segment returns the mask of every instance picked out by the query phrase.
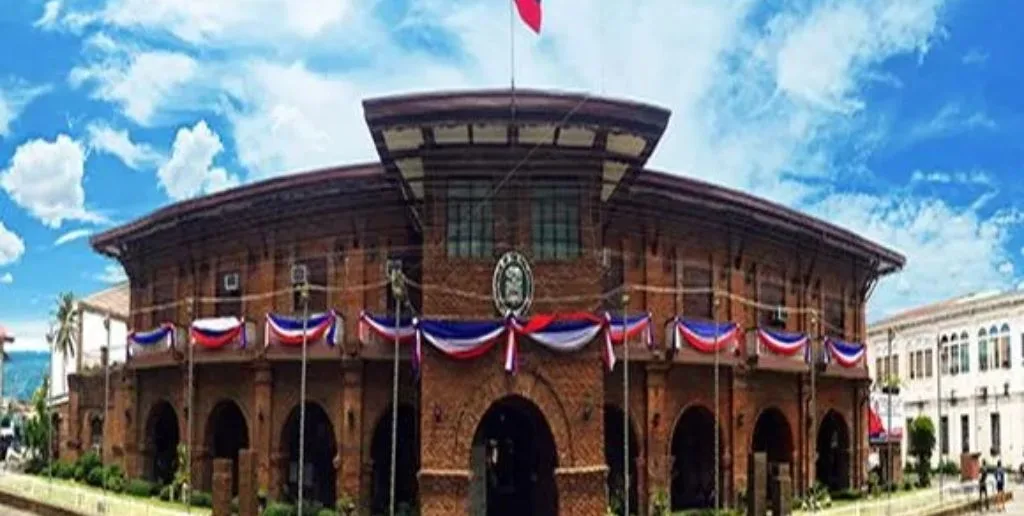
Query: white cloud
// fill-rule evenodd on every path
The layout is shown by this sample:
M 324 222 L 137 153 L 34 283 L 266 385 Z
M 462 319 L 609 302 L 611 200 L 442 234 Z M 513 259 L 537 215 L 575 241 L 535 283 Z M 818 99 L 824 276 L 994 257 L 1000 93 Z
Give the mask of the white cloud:
M 99 55 L 92 58 L 88 64 L 73 68 L 69 75 L 69 83 L 76 88 L 90 84 L 92 97 L 120 105 L 125 115 L 140 125 L 148 125 L 154 122 L 154 114 L 158 107 L 175 111 L 175 106 L 164 105 L 165 101 L 178 101 L 182 86 L 197 75 L 198 65 L 193 58 L 183 53 L 158 50 L 146 51 L 115 44 L 105 35 L 101 34 L 90 39 L 86 47 Z
M 971 48 L 962 58 L 963 64 L 970 65 L 981 65 L 986 63 L 990 57 L 988 53 L 976 48 Z
M 14 263 L 24 254 L 25 246 L 23 239 L 17 234 L 10 230 L 0 220 L 0 267 Z
M 931 183 L 965 185 L 977 185 L 990 186 L 994 184 L 994 181 L 990 174 L 982 170 L 958 171 L 954 172 L 946 171 L 931 171 L 915 170 L 912 174 L 911 181 L 918 183 Z
M 957 208 L 937 198 L 920 198 L 908 196 L 884 197 L 866 194 L 832 194 L 810 209 L 813 214 L 836 222 L 870 239 L 890 245 L 907 256 L 906 270 L 882 280 L 871 302 L 871 319 L 892 315 L 896 310 L 935 301 L 968 292 L 1007 287 L 1004 264 L 1010 259 L 1006 247 L 1010 240 L 1010 230 L 1021 221 L 1021 213 L 1014 211 L 1001 211 L 987 218 L 970 208 Z
M 1014 270 L 1014 266 L 1012 262 L 1007 261 L 1000 264 L 999 268 L 999 272 L 1005 275 L 1012 275 Z
M 51 228 L 59 228 L 64 220 L 79 220 L 93 222 L 102 222 L 104 218 L 85 209 L 85 193 L 82 185 L 85 156 L 82 144 L 61 133 L 55 140 L 34 139 L 20 145 L 15 151 L 8 168 L 0 173 L 0 187 L 7 191 L 13 201 Z
M 95 275 L 95 279 L 104 283 L 115 284 L 123 282 L 127 280 L 126 274 L 122 266 L 118 264 L 108 264 L 101 273 Z
M 23 81 L 11 79 L 0 85 L 0 139 L 10 135 L 10 126 L 21 114 L 27 105 L 39 96 L 50 91 L 50 86 L 29 86 Z
M 87 131 L 90 148 L 102 152 L 106 152 L 118 157 L 129 167 L 136 170 L 149 166 L 154 166 L 163 161 L 164 157 L 147 144 L 133 142 L 127 130 L 117 130 L 104 123 L 97 122 L 89 125 Z
M 994 130 L 998 127 L 996 122 L 985 113 L 981 111 L 965 113 L 962 107 L 955 103 L 947 103 L 931 118 L 917 124 L 910 129 L 907 136 L 908 142 L 915 142 L 959 133 L 972 130 Z
M 63 234 L 56 239 L 53 246 L 59 246 L 70 242 L 76 240 L 90 236 L 94 231 L 90 229 L 76 229 Z
M 50 348 L 45 338 L 50 326 L 50 320 L 45 319 L 15 320 L 8 320 L 3 322 L 4 326 L 9 334 L 15 336 L 15 342 L 11 345 L 7 346 L 7 351 L 18 350 L 46 351 Z
M 34 22 L 34 26 L 46 30 L 50 30 L 56 28 L 57 26 L 62 4 L 61 0 L 49 0 L 44 6 L 43 14 Z
M 222 168 L 213 166 L 214 157 L 224 149 L 218 135 L 209 128 L 205 121 L 200 120 L 193 128 L 182 127 L 178 130 L 173 145 L 172 154 L 168 161 L 158 168 L 157 174 L 161 185 L 172 199 L 179 200 L 191 197 L 204 192 L 211 192 L 237 185 L 239 180 Z
M 8 272 L 1 274 L 0 275 L 0 284 L 11 284 L 14 282 L 14 278 L 12 273 Z

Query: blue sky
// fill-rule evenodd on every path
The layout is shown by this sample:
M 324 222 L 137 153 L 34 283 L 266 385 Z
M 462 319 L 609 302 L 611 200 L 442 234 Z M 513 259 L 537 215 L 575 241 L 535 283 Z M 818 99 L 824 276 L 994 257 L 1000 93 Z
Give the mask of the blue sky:
M 516 84 L 527 87 L 568 89 L 653 102 L 674 111 L 669 128 L 650 165 L 756 193 L 853 229 L 907 254 L 907 270 L 881 283 L 871 301 L 869 317 L 876 318 L 913 305 L 979 290 L 1017 288 L 1024 280 L 1024 240 L 1020 174 L 1024 158 L 1024 72 L 1019 65 L 1024 36 L 1014 25 L 1024 8 L 1013 1 L 872 0 L 812 1 L 545 0 L 544 28 L 539 38 L 516 22 Z M 90 293 L 124 276 L 120 268 L 88 249 L 88 234 L 133 219 L 167 203 L 262 178 L 324 165 L 374 159 L 375 154 L 360 112 L 363 97 L 424 90 L 507 86 L 509 74 L 508 0 L 220 0 L 213 2 L 170 0 L 20 0 L 0 10 L 0 123 L 0 321 L 21 335 L 26 345 L 40 345 L 48 309 L 59 290 Z

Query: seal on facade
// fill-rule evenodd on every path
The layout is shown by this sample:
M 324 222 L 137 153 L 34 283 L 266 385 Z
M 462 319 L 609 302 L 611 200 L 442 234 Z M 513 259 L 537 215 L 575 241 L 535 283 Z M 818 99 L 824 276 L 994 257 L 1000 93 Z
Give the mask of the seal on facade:
M 503 316 L 511 315 L 517 317 L 525 315 L 528 311 L 532 302 L 533 292 L 533 275 L 528 261 L 525 256 L 515 251 L 509 251 L 502 255 L 495 267 L 492 284 L 493 299 L 497 310 Z

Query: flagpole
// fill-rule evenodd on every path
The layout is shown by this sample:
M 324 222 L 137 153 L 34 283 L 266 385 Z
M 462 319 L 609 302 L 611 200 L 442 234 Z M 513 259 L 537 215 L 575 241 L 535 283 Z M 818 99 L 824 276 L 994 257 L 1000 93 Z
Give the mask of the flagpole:
M 301 362 L 300 381 L 299 426 L 299 465 L 297 474 L 298 486 L 298 501 L 297 506 L 298 514 L 303 514 L 304 498 L 305 439 L 306 410 L 307 366 L 308 323 L 309 313 L 309 288 L 308 277 L 305 277 L 301 285 L 301 297 L 303 309 Z
M 514 0 L 508 0 L 509 14 L 509 24 L 510 46 L 510 79 L 512 103 L 512 112 L 514 117 L 516 105 L 515 84 L 515 40 L 514 36 L 515 32 L 515 27 L 514 20 L 515 16 L 513 4 Z
M 628 334 L 628 323 L 627 312 L 630 297 L 628 293 L 624 293 L 622 297 L 623 311 L 622 317 L 623 325 L 622 334 L 623 356 L 623 409 L 624 429 L 624 463 L 623 468 L 624 488 L 624 516 L 630 516 L 630 497 L 631 493 L 630 472 L 631 463 L 630 458 L 630 432 L 631 428 L 629 415 L 630 411 L 629 398 L 629 367 Z

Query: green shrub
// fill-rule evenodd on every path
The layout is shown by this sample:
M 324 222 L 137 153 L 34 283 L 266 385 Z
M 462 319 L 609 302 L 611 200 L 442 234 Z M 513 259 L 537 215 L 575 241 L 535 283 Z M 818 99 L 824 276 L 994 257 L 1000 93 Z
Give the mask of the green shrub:
M 162 486 L 158 492 L 158 499 L 165 501 L 171 501 L 172 495 L 172 486 L 168 485 L 164 485 L 166 486 Z
M 197 507 L 203 507 L 207 508 L 212 507 L 212 497 L 211 493 L 197 490 L 191 493 L 191 504 Z
M 54 474 L 57 478 L 66 479 L 73 479 L 75 472 L 75 464 L 69 462 L 65 462 L 61 461 L 56 463 L 54 469 Z
M 297 512 L 295 507 L 289 504 L 280 502 L 271 502 L 263 512 L 263 516 L 297 516 Z
M 316 516 L 338 516 L 338 514 L 334 509 L 326 508 L 321 508 L 316 514 Z
M 356 505 L 354 500 L 346 493 L 342 493 L 336 501 L 335 508 L 338 515 L 343 516 L 354 516 L 356 512 Z
M 832 500 L 857 500 L 863 498 L 863 493 L 862 491 L 850 488 L 836 491 L 831 494 Z
M 951 460 L 946 460 L 941 462 L 935 470 L 936 473 L 949 476 L 956 476 L 960 474 L 960 469 L 957 463 Z
M 108 490 L 118 493 L 123 492 L 127 484 L 127 480 L 123 471 L 119 465 L 113 464 L 102 469 L 103 485 Z
M 89 485 L 95 487 L 102 487 L 104 480 L 104 468 L 101 467 L 97 467 L 90 470 L 87 474 L 85 478 L 85 482 Z
M 95 452 L 91 451 L 80 456 L 76 462 L 73 476 L 76 481 L 86 481 L 91 485 L 100 486 L 102 481 L 102 473 L 100 473 L 98 483 L 94 484 L 89 482 L 88 478 L 93 470 L 98 468 L 102 468 L 102 464 L 99 455 Z
M 150 497 L 154 489 L 154 484 L 145 480 L 139 479 L 134 479 L 129 481 L 125 490 L 127 494 L 138 497 Z

